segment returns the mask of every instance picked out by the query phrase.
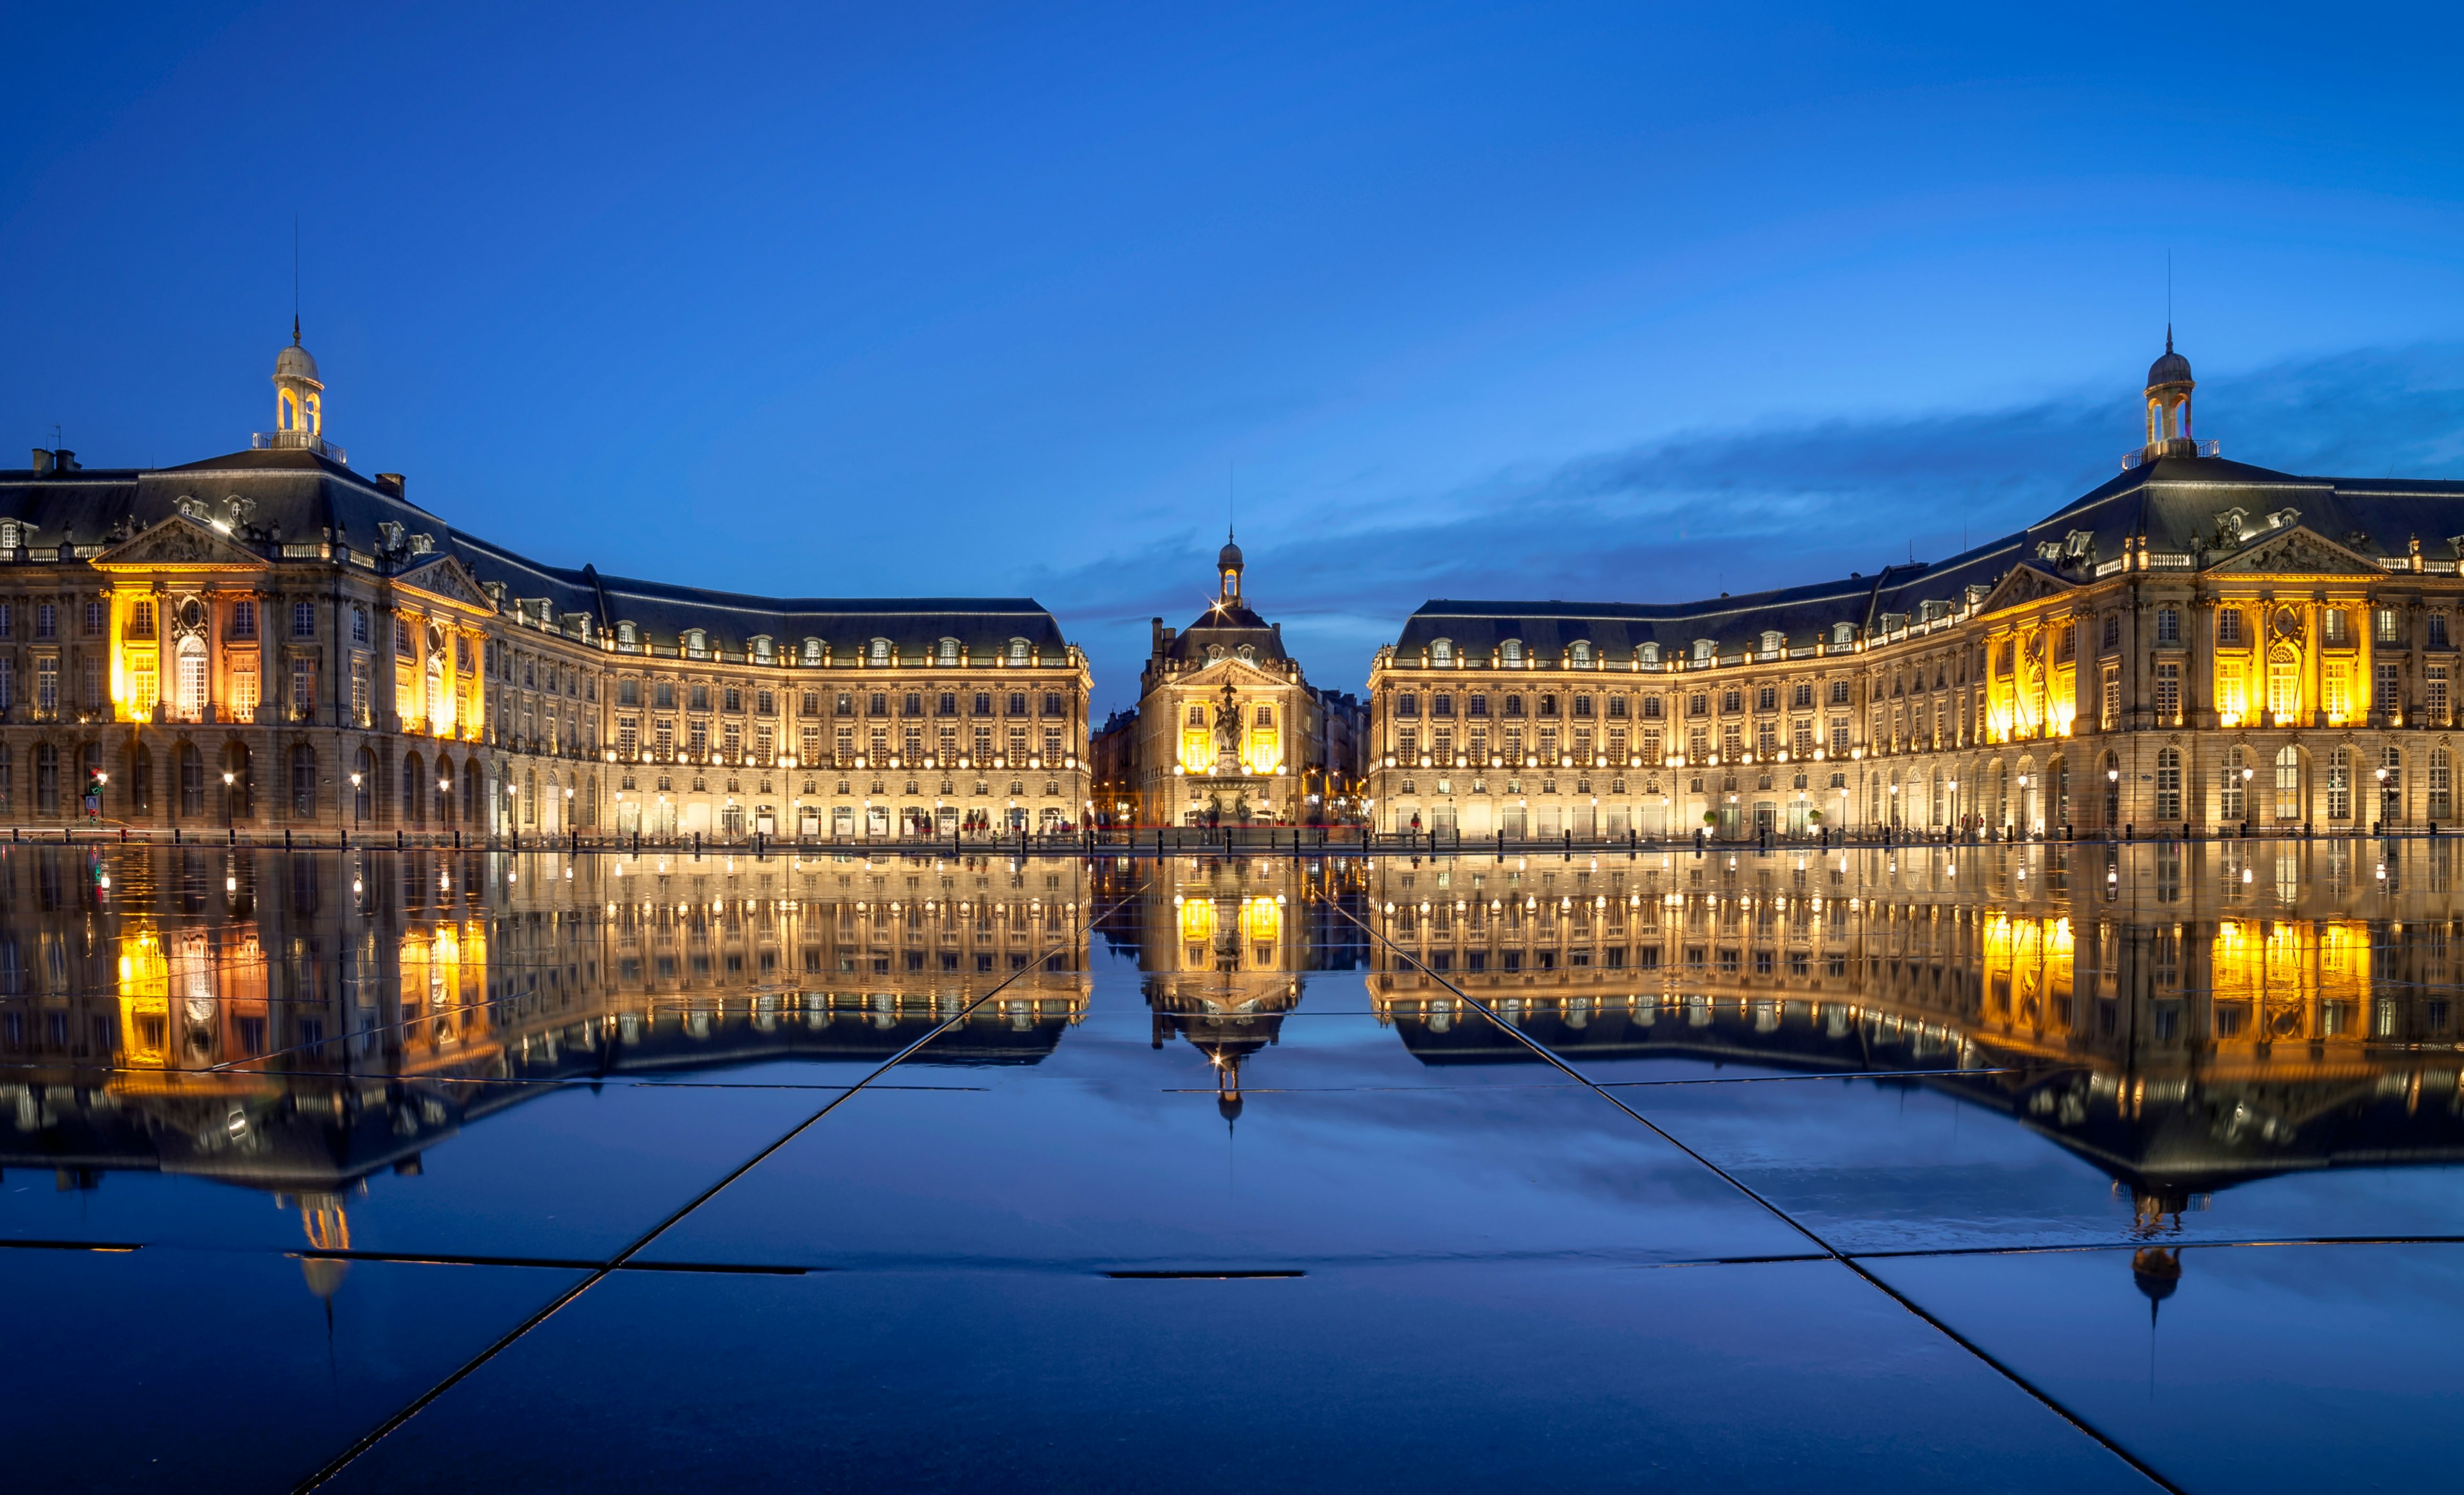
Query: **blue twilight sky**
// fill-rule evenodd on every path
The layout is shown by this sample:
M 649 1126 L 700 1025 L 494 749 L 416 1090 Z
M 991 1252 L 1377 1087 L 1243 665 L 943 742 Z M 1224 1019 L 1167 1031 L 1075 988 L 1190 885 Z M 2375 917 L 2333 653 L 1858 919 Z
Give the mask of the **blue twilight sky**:
M 1323 684 L 1358 686 L 1374 647 L 1427 596 L 1654 600 L 1781 583 L 1947 553 L 2101 482 L 2136 436 L 2135 390 L 2164 334 L 2168 253 L 2179 338 L 2202 378 L 2198 427 L 2240 459 L 2316 472 L 2464 473 L 2464 163 L 2457 21 L 2444 7 L 2274 14 L 2253 7 L 1275 6 L 314 7 L 12 7 L 11 81 L 0 91 L 1 422 L 22 449 L 62 437 L 88 464 L 169 464 L 232 449 L 271 423 L 270 360 L 289 330 L 294 214 L 301 224 L 305 332 L 329 384 L 329 430 L 363 470 L 404 470 L 414 499 L 543 560 L 754 592 L 1034 594 L 1095 654 L 1099 707 L 1129 702 L 1152 613 L 1185 624 L 1209 593 L 1206 564 L 1235 494 L 1255 594 Z

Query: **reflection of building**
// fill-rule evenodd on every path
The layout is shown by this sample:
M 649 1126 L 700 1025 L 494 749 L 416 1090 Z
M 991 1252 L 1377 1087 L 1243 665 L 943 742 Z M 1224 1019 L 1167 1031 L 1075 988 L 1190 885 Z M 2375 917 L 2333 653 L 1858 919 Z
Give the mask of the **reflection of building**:
M 1411 1048 L 1428 1062 L 1525 1062 L 1529 1052 L 1465 1020 L 1457 987 L 1570 1059 L 1654 1054 L 1826 1070 L 1942 1071 L 1932 1082 L 2047 1132 L 2128 1184 L 2151 1229 L 2195 1195 L 2254 1176 L 2346 1160 L 2464 1160 L 2464 1112 L 2444 1101 L 2464 1087 L 2464 1051 L 2458 1051 L 2464 928 L 2452 920 L 2455 847 L 2447 840 L 2381 846 L 2339 841 L 2162 846 L 1923 847 L 1889 853 L 1466 859 L 1378 864 L 1369 900 L 1382 934 L 1373 996 Z
M 1176 631 L 1154 619 L 1154 649 L 1142 675 L 1135 717 L 1108 723 L 1104 779 L 1115 797 L 1107 813 L 1147 824 L 1317 824 L 1341 819 L 1339 802 L 1354 792 L 1347 762 L 1334 749 L 1356 738 L 1350 727 L 1358 703 L 1313 690 L 1281 642 L 1280 624 L 1268 624 L 1254 611 L 1244 591 L 1243 552 L 1227 539 L 1218 558 L 1218 596 L 1188 628 Z
M 547 853 L 279 853 L 187 848 L 98 852 L 30 845 L 0 863 L 0 1170 L 42 1167 L 84 1187 L 118 1170 L 192 1174 L 297 1198 L 312 1244 L 347 1243 L 346 1198 L 373 1174 L 417 1172 L 423 1151 L 535 1090 L 449 1081 L 582 1077 L 798 1059 L 885 1061 L 998 986 L 1000 991 L 910 1063 L 1034 1064 L 1086 1010 L 1085 886 L 1078 863 L 971 859 L 562 857 Z
M 86 471 L 66 451 L 36 451 L 31 470 L 0 473 L 0 823 L 81 820 L 80 793 L 100 773 L 104 817 L 146 825 L 693 834 L 847 839 L 1076 825 L 1086 807 L 1087 662 L 1048 612 L 1027 599 L 854 601 L 744 597 L 538 564 L 450 524 L 408 500 L 402 473 L 361 474 L 322 433 L 324 385 L 297 339 L 276 360 L 277 426 L 252 450 L 167 470 Z
M 1473 838 L 1689 834 L 1707 822 L 1723 836 L 1828 824 L 1872 829 L 2232 826 L 2355 828 L 2376 823 L 2453 823 L 2464 548 L 2464 483 L 2299 477 L 2225 460 L 2189 435 L 2191 371 L 2169 339 L 2145 385 L 2146 440 L 2115 477 L 2032 527 L 1938 563 L 1885 564 L 1872 577 L 1669 605 L 1428 602 L 1373 667 L 1376 821 L 1382 829 L 1422 824 Z
M 1173 1037 L 1184 1040 L 1206 1055 L 1217 1075 L 1219 1105 L 1228 1120 L 1241 1110 L 1241 1067 L 1254 1053 L 1277 1041 L 1284 1016 L 1298 1005 L 1310 950 L 1310 922 L 1304 882 L 1281 860 L 1226 860 L 1164 861 L 1142 895 L 1140 965 L 1157 1049 Z

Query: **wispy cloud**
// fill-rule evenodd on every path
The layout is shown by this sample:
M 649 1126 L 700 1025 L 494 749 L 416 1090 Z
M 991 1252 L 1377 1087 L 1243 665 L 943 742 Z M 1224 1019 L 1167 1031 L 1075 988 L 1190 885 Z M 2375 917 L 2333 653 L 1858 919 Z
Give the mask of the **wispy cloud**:
M 2026 524 L 2106 478 L 2138 436 L 2134 402 L 2099 389 L 1986 411 L 1766 425 L 1690 434 L 1484 476 L 1446 493 L 1404 495 L 1316 533 L 1246 545 L 1253 593 L 1320 684 L 1356 686 L 1375 648 L 1428 598 L 1668 601 L 1809 582 L 1908 559 L 1936 559 Z M 2231 457 L 2289 472 L 2439 477 L 2464 473 L 2464 346 L 2343 352 L 2211 381 L 2197 407 L 2199 432 L 2223 438 Z M 1095 653 L 1101 701 L 1128 704 L 1153 615 L 1180 627 L 1203 607 L 1214 541 L 1194 537 L 1037 578 L 1037 593 Z

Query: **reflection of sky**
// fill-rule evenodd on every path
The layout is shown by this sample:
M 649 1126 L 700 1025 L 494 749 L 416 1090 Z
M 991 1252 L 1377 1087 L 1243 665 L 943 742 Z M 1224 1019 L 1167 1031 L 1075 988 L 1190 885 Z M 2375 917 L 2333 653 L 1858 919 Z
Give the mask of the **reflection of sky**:
M 1194 614 L 1228 488 L 1238 493 L 1260 600 L 1326 684 L 1356 685 L 1371 643 L 1425 594 L 1646 598 L 1861 569 L 2032 517 L 2105 475 L 2138 429 L 2132 397 L 2172 304 L 2203 385 L 2199 427 L 2238 457 L 2362 473 L 2454 471 L 2457 166 L 2443 108 L 2453 18 L 2420 7 L 2372 27 L 2297 26 L 2245 11 L 1806 10 L 1262 6 L 1193 15 L 1109 3 L 1062 14 L 723 9 L 432 15 L 53 9 L 24 18 L 25 72 L 6 99 L 0 275 L 31 287 L 0 388 L 19 447 L 60 434 L 91 463 L 172 463 L 231 449 L 269 416 L 264 372 L 290 308 L 290 215 L 299 215 L 306 337 L 332 386 L 333 431 L 364 469 L 407 472 L 413 498 L 539 557 L 622 573 L 785 593 L 1039 593 L 1096 652 L 1101 706 L 1126 700 L 1150 613 Z M 2151 23 L 2181 38 L 2195 65 L 2138 66 Z

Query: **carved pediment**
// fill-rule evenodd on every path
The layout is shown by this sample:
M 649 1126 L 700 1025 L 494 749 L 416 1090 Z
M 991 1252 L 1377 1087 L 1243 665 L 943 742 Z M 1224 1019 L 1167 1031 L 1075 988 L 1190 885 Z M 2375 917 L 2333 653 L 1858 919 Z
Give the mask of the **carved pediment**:
M 209 525 L 183 514 L 168 517 L 93 559 L 95 566 L 194 570 L 261 569 L 268 563 L 262 555 Z
M 2211 564 L 2208 570 L 2222 573 L 2260 573 L 2315 575 L 2379 575 L 2384 569 L 2370 560 L 2307 528 L 2295 527 L 2251 545 Z
M 1978 610 L 1987 614 L 2076 590 L 2076 584 L 2033 565 L 2023 563 L 2015 566 L 1992 588 Z
M 495 605 L 489 593 L 457 559 L 450 555 L 441 555 L 435 559 L 402 574 L 395 579 L 397 585 L 412 587 L 478 608 L 495 611 Z

